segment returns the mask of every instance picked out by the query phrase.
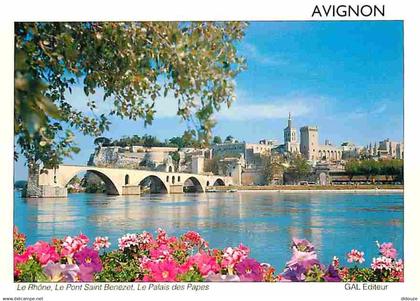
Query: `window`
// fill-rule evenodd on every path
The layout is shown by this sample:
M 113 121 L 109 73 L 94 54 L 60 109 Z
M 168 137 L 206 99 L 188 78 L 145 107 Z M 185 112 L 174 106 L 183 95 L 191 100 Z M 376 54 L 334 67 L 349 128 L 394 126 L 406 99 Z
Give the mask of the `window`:
M 125 185 L 128 185 L 129 183 L 129 175 L 126 175 L 125 178 Z

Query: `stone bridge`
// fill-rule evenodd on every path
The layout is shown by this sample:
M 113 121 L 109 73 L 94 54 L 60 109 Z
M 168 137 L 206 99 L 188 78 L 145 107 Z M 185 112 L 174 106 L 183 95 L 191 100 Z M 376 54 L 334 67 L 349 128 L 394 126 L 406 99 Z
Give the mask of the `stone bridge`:
M 72 178 L 78 174 L 84 172 L 90 172 L 96 175 L 105 183 L 107 194 L 114 195 L 121 195 L 140 194 L 142 186 L 149 186 L 151 193 L 183 193 L 184 187 L 188 187 L 189 191 L 200 192 L 205 192 L 209 187 L 235 184 L 232 177 L 200 174 L 155 171 L 115 168 L 108 168 L 89 166 L 65 165 L 60 165 L 55 169 L 49 169 L 42 171 L 39 175 L 38 184 L 42 192 L 41 197 L 63 197 L 67 196 L 67 191 L 66 187 Z

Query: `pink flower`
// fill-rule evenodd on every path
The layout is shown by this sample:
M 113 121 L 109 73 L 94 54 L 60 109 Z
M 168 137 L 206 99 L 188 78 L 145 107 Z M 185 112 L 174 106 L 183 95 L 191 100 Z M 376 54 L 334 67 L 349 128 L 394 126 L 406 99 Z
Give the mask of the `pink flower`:
M 150 251 L 150 257 L 153 259 L 162 259 L 171 258 L 171 255 L 173 251 L 168 245 L 164 244 L 162 244 L 157 248 Z
M 68 236 L 63 240 L 62 246 L 61 255 L 66 256 L 72 257 L 76 252 L 80 251 L 86 247 L 89 241 L 89 239 L 86 235 L 82 234 L 80 234 L 80 235 L 72 237 Z
M 402 260 L 403 259 L 399 259 L 399 260 L 394 262 L 394 269 L 399 272 L 402 272 L 404 268 L 404 264 Z
M 183 238 L 189 245 L 194 246 L 201 246 L 208 247 L 208 243 L 200 236 L 200 234 L 194 231 L 189 231 L 183 235 Z
M 49 262 L 56 262 L 60 260 L 60 257 L 53 246 L 49 245 L 49 243 L 42 241 L 38 241 L 38 242 L 33 245 L 32 245 L 27 248 L 27 252 L 37 259 L 40 264 L 43 265 L 47 264 Z
M 160 228 L 157 229 L 158 233 L 156 238 L 156 242 L 159 244 L 167 244 L 174 241 L 174 237 L 168 237 L 166 231 Z M 176 238 L 175 239 L 176 241 Z
M 393 246 L 393 244 L 389 242 L 390 243 L 382 243 L 380 246 L 380 253 L 384 256 L 395 259 L 397 255 L 397 251 Z
M 319 264 L 319 262 L 317 258 L 317 254 L 314 252 L 303 252 L 295 250 L 293 253 L 291 260 L 286 263 L 287 267 L 292 269 L 298 266 L 302 266 L 304 269 L 315 264 Z
M 357 250 L 353 249 L 347 254 L 347 261 L 350 263 L 354 262 L 357 263 L 363 263 L 365 260 L 363 256 L 364 256 L 364 252 L 361 252 Z
M 382 270 L 382 269 L 391 271 L 393 267 L 393 263 L 392 259 L 384 256 L 380 256 L 382 257 L 375 258 L 374 257 L 371 266 L 371 268 L 374 270 Z
M 222 257 L 223 257 L 222 262 L 222 267 L 232 267 L 236 264 L 248 257 L 249 253 L 249 248 L 241 244 L 239 246 L 234 248 L 230 247 L 224 249 Z
M 93 244 L 93 248 L 97 251 L 98 251 L 102 248 L 109 248 L 111 244 L 109 241 L 108 237 L 97 237 L 96 236 L 95 241 Z
M 334 256 L 331 264 L 334 268 L 338 269 L 340 264 L 339 259 L 337 256 Z
M 196 265 L 201 275 L 205 277 L 206 276 L 211 272 L 212 272 L 216 273 L 220 271 L 220 267 L 217 263 L 215 258 L 211 256 L 204 252 L 200 252 L 189 258 L 188 263 L 188 265 Z
M 246 258 L 241 262 L 236 265 L 235 268 L 239 276 L 241 281 L 248 281 L 259 282 L 263 280 L 263 271 L 261 265 L 254 259 Z
M 94 271 L 92 267 L 90 266 L 82 265 L 80 266 L 79 267 L 79 272 L 78 276 L 80 281 L 83 282 L 92 282 L 94 278 Z
M 95 272 L 99 272 L 103 269 L 102 264 L 98 251 L 95 250 L 87 247 L 80 251 L 76 253 L 75 253 L 74 257 L 77 263 L 80 267 L 83 266 L 91 267 L 94 273 Z
M 122 237 L 118 239 L 118 245 L 120 250 L 124 250 L 126 248 L 134 247 L 138 247 L 140 243 L 140 241 L 137 235 L 136 234 L 132 234 L 128 233 Z
M 309 242 L 308 240 L 304 239 L 293 238 L 292 241 L 292 248 L 295 250 L 305 252 L 311 252 L 315 250 L 314 245 Z
M 20 275 L 20 270 L 18 266 L 20 264 L 25 263 L 28 261 L 31 254 L 27 251 L 24 252 L 24 253 L 20 255 L 21 254 L 14 253 L 14 276 L 16 277 Z
M 151 233 L 144 231 L 143 232 L 143 233 L 138 235 L 138 239 L 140 244 L 148 245 L 152 243 L 153 241 L 153 235 Z
M 51 282 L 58 282 L 62 281 L 69 282 L 74 282 L 79 279 L 77 277 L 80 270 L 77 264 L 67 264 L 53 263 L 49 262 L 48 264 L 43 267 L 43 270 Z
M 143 280 L 145 281 L 160 282 L 171 282 L 176 281 L 176 277 L 178 273 L 178 267 L 176 262 L 175 261 L 166 259 L 167 260 L 153 262 L 149 262 L 147 265 L 150 270 L 150 274 L 145 276 Z
M 394 266 L 392 272 L 391 270 L 391 275 L 395 278 L 399 278 L 397 279 L 401 282 L 405 281 L 404 280 L 404 264 L 402 260 L 400 258 L 398 261 L 394 261 Z

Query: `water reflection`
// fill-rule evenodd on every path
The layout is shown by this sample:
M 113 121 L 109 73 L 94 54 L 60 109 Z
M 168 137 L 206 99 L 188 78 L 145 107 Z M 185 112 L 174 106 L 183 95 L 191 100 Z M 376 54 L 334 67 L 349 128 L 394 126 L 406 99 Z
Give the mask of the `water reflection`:
M 329 261 L 335 255 L 343 256 L 349 249 L 356 248 L 363 250 L 368 258 L 375 255 L 376 251 L 375 241 L 392 241 L 402 253 L 403 243 L 403 194 L 353 194 L 309 193 L 284 194 L 271 192 L 239 193 L 218 193 L 171 195 L 129 196 L 112 196 L 89 194 L 72 194 L 66 199 L 41 199 L 23 200 L 16 193 L 15 200 L 15 222 L 23 232 L 27 234 L 29 244 L 39 240 L 49 240 L 53 237 L 62 237 L 82 232 L 90 236 L 108 235 L 116 248 L 117 238 L 128 232 L 153 231 L 160 227 L 164 228 L 171 234 L 178 235 L 192 229 L 198 231 L 215 247 L 222 247 L 243 243 L 251 247 L 253 257 L 261 261 L 273 263 L 277 268 L 282 268 L 290 255 L 290 242 L 293 237 L 307 238 L 314 243 L 322 260 Z

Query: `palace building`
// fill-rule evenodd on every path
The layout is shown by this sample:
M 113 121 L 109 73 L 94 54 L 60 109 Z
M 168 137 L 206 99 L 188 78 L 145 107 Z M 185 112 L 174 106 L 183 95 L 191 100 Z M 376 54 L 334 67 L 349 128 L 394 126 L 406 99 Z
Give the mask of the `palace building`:
M 305 126 L 300 128 L 300 143 L 298 142 L 297 129 L 292 127 L 292 123 L 291 114 L 289 113 L 288 123 L 286 128 L 284 130 L 284 144 L 279 147 L 280 152 L 284 154 L 302 154 L 307 160 L 314 161 L 338 161 L 342 159 L 343 151 L 343 147 L 333 146 L 327 139 L 324 144 L 319 144 L 318 128 L 314 126 Z

